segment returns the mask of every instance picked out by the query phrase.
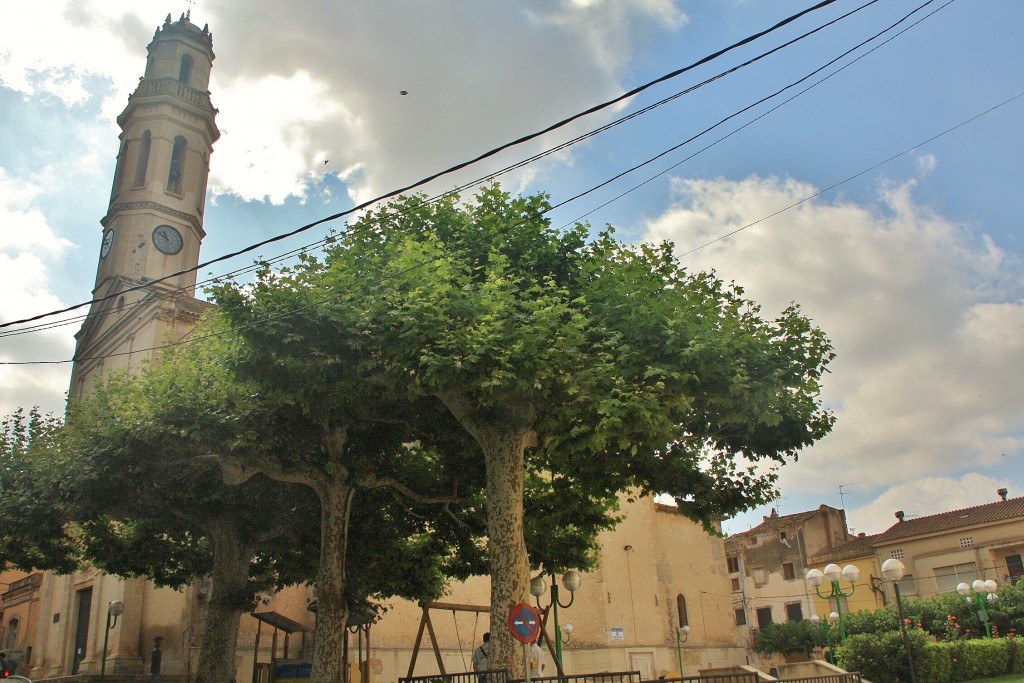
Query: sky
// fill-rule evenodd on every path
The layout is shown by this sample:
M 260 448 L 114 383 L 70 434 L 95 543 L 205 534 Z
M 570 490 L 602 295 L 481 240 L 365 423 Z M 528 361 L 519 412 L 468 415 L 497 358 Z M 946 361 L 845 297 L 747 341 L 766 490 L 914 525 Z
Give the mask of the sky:
M 609 223 L 626 242 L 670 240 L 688 270 L 710 270 L 742 287 L 769 317 L 795 302 L 831 339 L 837 355 L 824 382 L 822 401 L 838 418 L 833 432 L 779 471 L 780 499 L 725 522 L 726 532 L 747 530 L 775 507 L 784 515 L 827 505 L 844 508 L 854 532 L 878 533 L 893 524 L 896 509 L 915 517 L 995 501 L 999 487 L 1024 496 L 1024 90 L 1024 3 L 1002 0 L 838 0 L 781 28 L 569 124 L 418 189 L 432 195 L 547 151 L 552 152 L 499 178 L 506 190 L 551 195 L 555 226 L 586 220 L 597 230 Z M 210 88 L 222 137 L 213 147 L 202 259 L 208 261 L 408 185 L 703 60 L 811 6 L 810 0 L 530 0 L 518 3 L 480 0 L 270 1 L 51 0 L 6 8 L 0 38 L 0 324 L 89 300 L 118 147 L 116 119 L 144 70 L 147 45 L 168 12 L 210 27 L 216 56 Z M 0 414 L 34 406 L 61 414 L 71 371 L 77 321 L 50 317 L 49 329 L 0 328 Z M 200 280 L 314 243 L 341 220 L 201 270 Z M 554 147 L 631 115 L 635 116 L 561 150 Z

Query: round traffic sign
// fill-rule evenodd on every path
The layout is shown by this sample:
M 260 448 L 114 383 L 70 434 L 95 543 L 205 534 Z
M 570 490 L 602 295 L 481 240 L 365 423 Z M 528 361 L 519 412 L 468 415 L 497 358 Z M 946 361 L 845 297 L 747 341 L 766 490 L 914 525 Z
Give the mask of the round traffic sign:
M 517 640 L 524 643 L 532 642 L 538 635 L 540 627 L 540 619 L 535 609 L 527 603 L 519 603 L 512 608 L 509 613 L 508 622 L 512 636 Z

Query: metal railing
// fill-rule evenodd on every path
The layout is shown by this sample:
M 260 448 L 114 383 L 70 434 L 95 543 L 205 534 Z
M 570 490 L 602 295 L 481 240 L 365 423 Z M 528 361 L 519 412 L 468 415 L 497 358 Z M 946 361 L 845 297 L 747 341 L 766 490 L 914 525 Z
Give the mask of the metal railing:
M 668 678 L 659 678 L 645 683 L 758 683 L 758 678 L 757 674 L 749 672 L 736 673 L 718 674 L 714 674 Z
M 608 672 L 589 674 L 574 675 L 531 677 L 531 683 L 641 683 L 641 675 L 639 671 L 630 672 Z M 510 679 L 509 683 L 523 683 L 523 679 Z
M 669 678 L 660 678 L 643 681 L 639 672 L 613 672 L 607 673 L 539 677 L 531 679 L 531 683 L 735 683 L 759 683 L 758 674 L 750 672 L 689 676 Z M 509 678 L 507 670 L 492 670 L 494 671 L 437 674 L 405 678 L 399 678 L 399 683 L 523 683 L 523 679 Z M 859 672 L 833 673 L 791 678 L 777 678 L 778 683 L 863 683 Z
M 862 683 L 861 673 L 857 672 L 849 672 L 847 673 L 839 673 L 821 674 L 812 676 L 791 678 L 782 678 L 776 679 L 781 683 Z
M 476 672 L 468 672 L 439 674 L 411 677 L 403 677 L 398 679 L 398 683 L 509 683 L 508 670 L 491 670 Z

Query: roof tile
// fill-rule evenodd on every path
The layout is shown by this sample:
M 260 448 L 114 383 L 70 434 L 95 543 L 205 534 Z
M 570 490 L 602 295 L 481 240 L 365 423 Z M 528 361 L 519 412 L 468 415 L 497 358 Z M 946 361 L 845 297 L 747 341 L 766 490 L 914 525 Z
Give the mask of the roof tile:
M 1012 499 L 926 516 L 909 519 L 897 523 L 877 536 L 875 540 L 876 544 L 884 543 L 913 536 L 917 536 L 1010 519 L 1024 516 L 1024 496 Z

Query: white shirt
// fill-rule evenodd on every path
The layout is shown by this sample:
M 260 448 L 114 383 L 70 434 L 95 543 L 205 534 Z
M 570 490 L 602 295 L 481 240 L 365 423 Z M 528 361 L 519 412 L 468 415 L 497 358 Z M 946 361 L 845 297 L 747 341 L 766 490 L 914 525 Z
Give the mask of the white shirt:
M 535 641 L 530 648 L 530 656 L 531 678 L 538 678 L 543 676 L 545 657 L 543 650 Z

